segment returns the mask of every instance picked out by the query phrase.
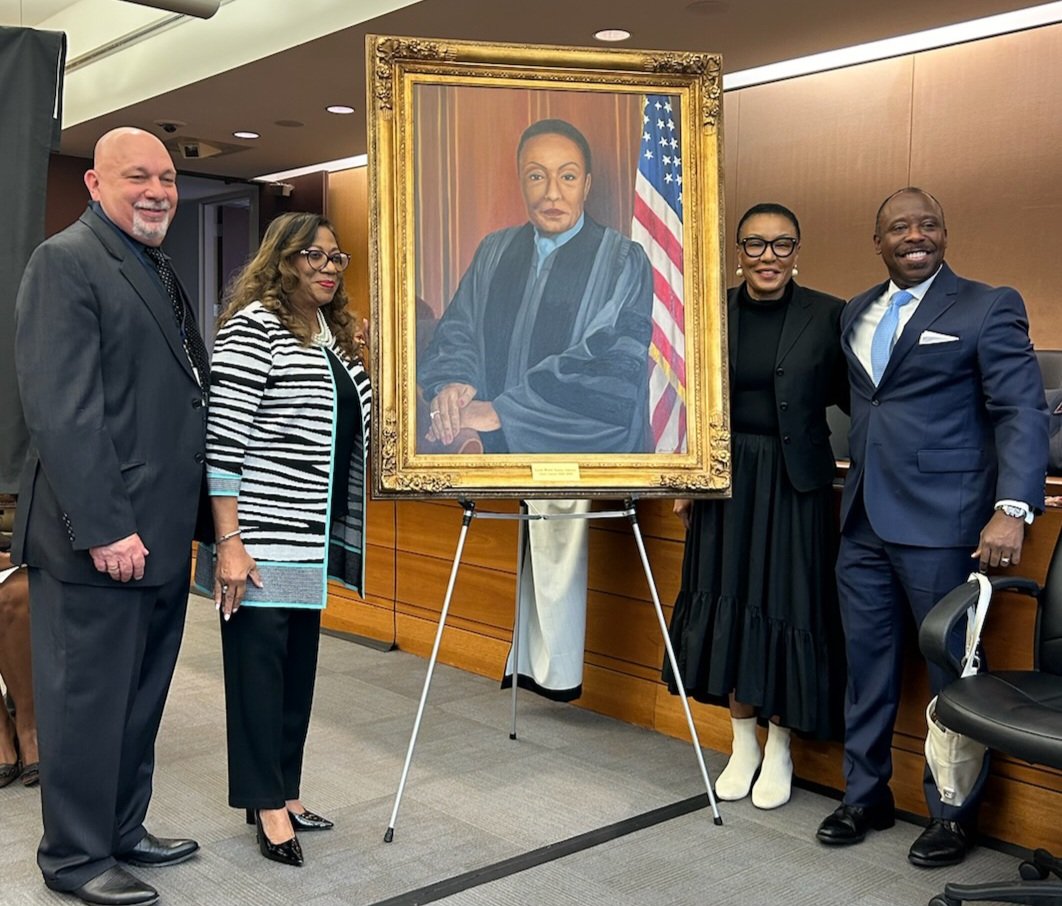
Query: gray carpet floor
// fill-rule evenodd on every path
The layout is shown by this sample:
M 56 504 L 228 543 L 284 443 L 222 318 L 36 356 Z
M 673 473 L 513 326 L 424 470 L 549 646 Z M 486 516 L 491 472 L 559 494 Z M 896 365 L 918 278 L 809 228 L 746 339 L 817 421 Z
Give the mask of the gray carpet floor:
M 705 792 L 689 744 L 521 691 L 517 741 L 509 740 L 510 696 L 489 680 L 441 665 L 436 671 L 392 844 L 383 843 L 426 669 L 426 661 L 399 651 L 382 652 L 334 637 L 323 636 L 316 698 L 304 772 L 303 801 L 336 821 L 335 831 L 301 835 L 307 865 L 299 870 L 264 861 L 241 814 L 227 807 L 223 694 L 217 621 L 211 602 L 192 596 L 183 648 L 158 743 L 155 791 L 147 827 L 158 836 L 195 835 L 203 849 L 195 859 L 171 868 L 136 871 L 161 891 L 161 904 L 368 906 Z M 927 903 L 947 879 L 968 882 L 1017 877 L 1017 858 L 981 847 L 954 870 L 923 871 L 908 865 L 905 852 L 920 828 L 902 821 L 855 847 L 833 851 L 814 842 L 814 829 L 837 802 L 799 788 L 788 805 L 771 813 L 755 809 L 749 801 L 721 804 L 723 827 L 705 808 L 438 900 L 450 906 L 671 906 L 717 904 L 752 906 L 895 906 Z M 73 902 L 44 888 L 33 858 L 40 833 L 39 793 L 16 784 L 0 791 L 0 903 L 6 906 Z M 705 752 L 712 777 L 726 764 L 724 755 Z M 433 901 L 423 895 L 405 903 Z

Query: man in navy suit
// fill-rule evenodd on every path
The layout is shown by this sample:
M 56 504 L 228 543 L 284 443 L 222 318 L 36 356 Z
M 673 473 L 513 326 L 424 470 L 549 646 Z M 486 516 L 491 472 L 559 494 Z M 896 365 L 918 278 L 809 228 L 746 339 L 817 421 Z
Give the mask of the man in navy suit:
M 905 187 L 887 198 L 877 214 L 874 242 L 891 278 L 850 301 L 842 316 L 841 327 L 851 386 L 851 465 L 845 484 L 841 512 L 842 536 L 837 572 L 848 661 L 844 803 L 822 822 L 816 836 L 824 844 L 845 845 L 862 842 L 868 829 L 885 829 L 894 823 L 893 799 L 888 784 L 892 773 L 891 740 L 900 694 L 904 613 L 908 608 L 918 625 L 939 598 L 966 580 L 972 568 L 1007 567 L 1020 562 L 1025 526 L 1042 507 L 1048 451 L 1048 422 L 1042 381 L 1030 340 L 1024 303 L 1015 289 L 992 287 L 958 277 L 944 262 L 947 234 L 941 205 L 924 190 Z M 909 861 L 920 867 L 935 867 L 960 863 L 972 843 L 972 826 L 987 766 L 987 757 L 975 792 L 961 808 L 943 803 L 927 769 L 924 786 L 931 822 L 910 848 Z M 940 670 L 930 666 L 930 683 L 934 693 L 948 680 Z
M 180 645 L 189 588 L 191 543 L 204 482 L 206 389 L 209 377 L 205 351 L 187 300 L 160 247 L 177 205 L 176 173 L 169 153 L 156 137 L 139 129 L 121 128 L 101 137 L 85 181 L 93 202 L 77 222 L 37 247 L 27 266 L 16 302 L 16 366 L 31 447 L 23 477 L 13 540 L 13 560 L 29 567 L 34 694 L 37 706 L 44 833 L 37 856 L 47 886 L 102 906 L 148 906 L 159 894 L 117 863 L 159 867 L 188 859 L 199 847 L 193 839 L 156 839 L 143 825 L 151 795 L 155 741 Z

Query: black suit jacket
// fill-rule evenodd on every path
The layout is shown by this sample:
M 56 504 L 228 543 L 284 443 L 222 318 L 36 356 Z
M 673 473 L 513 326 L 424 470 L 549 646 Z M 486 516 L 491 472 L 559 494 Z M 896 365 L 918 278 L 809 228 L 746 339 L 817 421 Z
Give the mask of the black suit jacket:
M 90 207 L 75 224 L 38 246 L 27 265 L 16 302 L 16 367 L 31 446 L 21 484 L 12 551 L 14 560 L 44 569 L 63 582 L 106 585 L 114 581 L 94 569 L 88 550 L 138 532 L 149 552 L 143 585 L 161 585 L 187 567 L 204 477 L 205 401 L 185 353 L 170 300 L 158 279 L 121 234 Z
M 837 467 L 829 441 L 830 433 L 825 414 L 828 406 L 837 405 L 848 412 L 848 385 L 846 365 L 840 342 L 840 318 L 844 305 L 843 300 L 794 284 L 792 297 L 787 306 L 775 363 L 774 387 L 778 411 L 778 422 L 784 460 L 789 480 L 796 490 L 804 492 L 827 486 L 832 482 Z M 738 309 L 739 287 L 728 291 L 728 333 L 731 379 L 735 368 L 738 345 Z

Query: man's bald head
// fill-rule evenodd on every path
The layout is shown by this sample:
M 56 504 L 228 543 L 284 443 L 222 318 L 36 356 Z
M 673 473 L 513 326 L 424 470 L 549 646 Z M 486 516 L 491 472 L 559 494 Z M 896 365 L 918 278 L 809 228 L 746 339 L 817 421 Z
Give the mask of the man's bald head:
M 108 218 L 125 233 L 146 245 L 159 246 L 163 240 L 177 206 L 176 172 L 171 156 L 159 139 L 146 131 L 132 127 L 120 127 L 106 133 L 97 141 L 94 151 L 93 168 L 85 174 L 85 183 L 93 200 L 99 202 Z

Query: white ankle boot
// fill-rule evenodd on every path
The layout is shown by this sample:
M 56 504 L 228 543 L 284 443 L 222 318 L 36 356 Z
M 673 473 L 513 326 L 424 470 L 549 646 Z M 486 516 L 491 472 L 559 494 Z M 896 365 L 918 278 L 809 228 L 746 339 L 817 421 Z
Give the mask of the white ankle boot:
M 783 805 L 790 800 L 793 768 L 790 750 L 790 730 L 771 722 L 769 729 L 761 770 L 752 792 L 753 805 L 762 809 L 772 809 Z
M 746 797 L 749 793 L 753 778 L 762 758 L 756 733 L 757 722 L 755 717 L 745 718 L 731 718 L 733 733 L 733 745 L 731 758 L 717 780 L 714 788 L 717 799 L 728 801 L 735 801 Z

